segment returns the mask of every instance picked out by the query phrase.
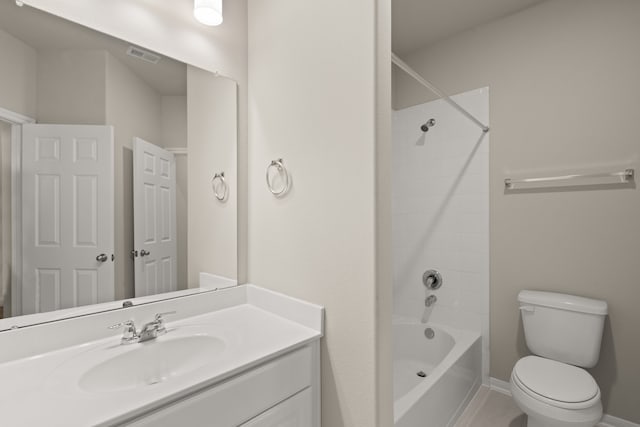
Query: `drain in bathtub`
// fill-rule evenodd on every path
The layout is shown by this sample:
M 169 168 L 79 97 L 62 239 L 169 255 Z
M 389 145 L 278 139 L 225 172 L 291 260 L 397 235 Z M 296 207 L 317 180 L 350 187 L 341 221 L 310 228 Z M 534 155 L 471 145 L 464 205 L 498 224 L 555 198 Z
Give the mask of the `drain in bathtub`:
M 428 339 L 430 339 L 434 338 L 435 334 L 434 330 L 431 328 L 426 328 L 424 332 L 425 337 Z
M 427 376 L 427 374 L 423 371 L 419 371 L 418 373 L 417 371 L 417 376 L 421 377 L 423 378 Z

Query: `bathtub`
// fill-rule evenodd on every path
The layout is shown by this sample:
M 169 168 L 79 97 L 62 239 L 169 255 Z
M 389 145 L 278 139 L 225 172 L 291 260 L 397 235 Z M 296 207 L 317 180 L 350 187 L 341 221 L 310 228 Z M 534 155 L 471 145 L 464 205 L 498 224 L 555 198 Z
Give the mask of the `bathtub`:
M 394 321 L 393 330 L 394 423 L 394 427 L 445 427 L 453 425 L 481 384 L 482 354 L 481 335 L 476 332 L 459 330 L 445 326 L 431 323 L 424 324 L 399 321 Z M 426 339 L 425 328 L 431 328 L 434 332 L 433 339 Z

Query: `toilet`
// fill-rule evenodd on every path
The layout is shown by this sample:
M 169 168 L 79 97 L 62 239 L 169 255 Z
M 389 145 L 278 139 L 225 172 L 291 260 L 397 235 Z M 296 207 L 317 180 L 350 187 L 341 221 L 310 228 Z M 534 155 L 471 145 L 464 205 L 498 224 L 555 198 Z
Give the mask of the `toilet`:
M 523 357 L 516 363 L 511 374 L 510 387 L 513 398 L 520 409 L 527 414 L 527 427 L 593 427 L 600 421 L 602 414 L 601 394 L 597 383 L 585 369 L 595 366 L 599 357 L 604 321 L 607 314 L 607 303 L 604 301 L 556 293 L 524 290 L 519 293 L 518 298 L 527 347 L 534 355 Z

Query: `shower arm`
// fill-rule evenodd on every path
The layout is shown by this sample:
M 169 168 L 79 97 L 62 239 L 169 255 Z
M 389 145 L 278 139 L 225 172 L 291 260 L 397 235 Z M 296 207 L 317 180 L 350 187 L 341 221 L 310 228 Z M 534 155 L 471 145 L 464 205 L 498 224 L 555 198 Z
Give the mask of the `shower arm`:
M 481 128 L 484 133 L 489 132 L 489 127 L 484 124 L 460 105 L 454 101 L 447 95 L 417 73 L 394 53 L 392 53 L 392 62 L 408 74 L 417 81 L 450 105 Z

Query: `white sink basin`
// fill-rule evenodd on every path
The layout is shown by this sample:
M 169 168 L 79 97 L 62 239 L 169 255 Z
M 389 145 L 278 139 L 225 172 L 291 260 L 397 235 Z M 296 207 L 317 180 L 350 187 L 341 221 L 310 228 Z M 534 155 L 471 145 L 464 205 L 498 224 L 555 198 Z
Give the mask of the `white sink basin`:
M 224 352 L 226 346 L 224 341 L 218 338 L 207 335 L 194 335 L 171 338 L 167 336 L 142 343 L 132 344 L 126 350 L 86 369 L 79 379 L 78 384 L 81 389 L 90 392 L 110 392 L 145 387 L 149 387 L 200 368 L 212 362 L 214 358 Z

